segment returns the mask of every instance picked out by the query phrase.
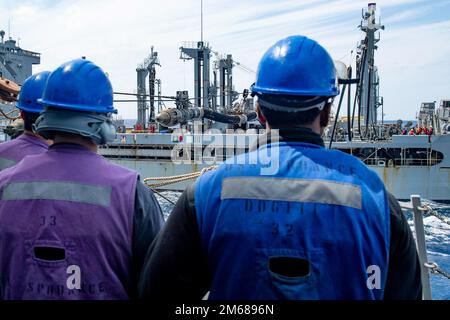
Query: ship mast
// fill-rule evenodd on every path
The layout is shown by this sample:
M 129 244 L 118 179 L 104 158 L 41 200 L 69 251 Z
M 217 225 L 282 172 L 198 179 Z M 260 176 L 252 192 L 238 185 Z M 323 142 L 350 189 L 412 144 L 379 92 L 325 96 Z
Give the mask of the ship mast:
M 362 12 L 362 19 L 361 24 L 359 27 L 365 34 L 365 38 L 358 44 L 358 53 L 356 65 L 357 67 L 357 78 L 360 78 L 358 100 L 360 109 L 359 110 L 359 121 L 364 119 L 365 132 L 367 136 L 369 126 L 377 125 L 377 108 L 382 104 L 379 98 L 379 80 L 377 68 L 374 63 L 374 55 L 377 48 L 376 43 L 378 43 L 380 39 L 378 30 L 384 30 L 384 26 L 379 23 L 376 23 L 375 17 L 376 13 L 376 3 L 369 3 L 367 10 Z

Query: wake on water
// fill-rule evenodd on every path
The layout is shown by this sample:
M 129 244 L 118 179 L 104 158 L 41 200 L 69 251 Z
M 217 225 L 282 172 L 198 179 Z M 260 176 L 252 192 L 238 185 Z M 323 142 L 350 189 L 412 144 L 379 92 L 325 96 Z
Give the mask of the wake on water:
M 424 224 L 428 256 L 428 261 L 437 263 L 441 268 L 447 272 L 450 272 L 450 226 L 433 216 L 426 216 L 424 219 Z M 450 280 L 436 274 L 431 274 L 431 282 L 432 296 L 434 300 L 450 300 Z M 450 217 L 450 206 L 445 206 L 426 200 L 422 200 L 424 204 L 428 205 L 435 209 L 437 212 L 447 217 Z M 166 219 L 169 215 L 173 207 L 173 204 L 156 194 Z M 175 203 L 181 193 L 175 192 L 163 192 L 164 197 Z M 414 225 L 412 212 L 407 212 L 406 215 L 411 228 L 414 233 Z

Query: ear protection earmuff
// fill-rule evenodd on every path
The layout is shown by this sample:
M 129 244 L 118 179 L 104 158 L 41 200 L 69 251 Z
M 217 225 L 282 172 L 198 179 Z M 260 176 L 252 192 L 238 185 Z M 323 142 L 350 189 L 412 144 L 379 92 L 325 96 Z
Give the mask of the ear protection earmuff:
M 117 135 L 116 129 L 111 120 L 106 120 L 108 121 L 105 121 L 99 126 L 98 133 L 101 139 L 99 144 L 106 144 L 106 143 L 114 141 L 116 139 Z
M 44 116 L 44 114 L 40 114 L 39 116 L 32 125 L 32 129 L 33 133 L 38 134 L 44 138 L 47 139 L 49 139 L 49 136 L 44 132 L 42 132 L 38 133 L 37 129 L 39 125 L 42 121 L 45 121 Z

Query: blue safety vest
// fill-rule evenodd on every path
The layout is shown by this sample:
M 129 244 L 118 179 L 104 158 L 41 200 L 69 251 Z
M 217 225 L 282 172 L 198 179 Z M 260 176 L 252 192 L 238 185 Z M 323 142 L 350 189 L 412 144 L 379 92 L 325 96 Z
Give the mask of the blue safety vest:
M 390 235 L 389 211 L 386 191 L 380 178 L 355 157 L 336 150 L 329 150 L 313 144 L 296 142 L 280 142 L 263 146 L 255 151 L 232 158 L 215 171 L 206 173 L 198 179 L 195 185 L 195 205 L 202 245 L 207 257 L 212 280 L 209 299 L 382 299 L 387 275 Z M 281 273 L 278 265 L 281 260 Z

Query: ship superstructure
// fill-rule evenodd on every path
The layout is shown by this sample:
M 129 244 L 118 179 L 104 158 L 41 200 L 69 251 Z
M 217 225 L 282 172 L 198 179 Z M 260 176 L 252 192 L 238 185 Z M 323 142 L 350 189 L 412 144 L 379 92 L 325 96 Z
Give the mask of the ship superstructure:
M 115 142 L 101 149 L 101 154 L 115 162 L 138 171 L 142 177 L 175 176 L 198 171 L 213 164 L 220 163 L 229 157 L 246 151 L 257 138 L 260 126 L 256 119 L 253 103 L 246 89 L 240 94 L 234 90 L 232 78 L 234 66 L 239 65 L 230 54 L 222 55 L 216 54 L 208 43 L 201 41 L 195 43 L 184 43 L 180 48 L 181 59 L 193 60 L 194 67 L 194 97 L 189 97 L 188 91 L 179 91 L 173 96 L 145 95 L 147 101 L 167 99 L 173 99 L 173 107 L 163 108 L 154 118 L 147 116 L 148 122 L 142 126 L 145 130 L 155 119 L 159 124 L 159 132 L 144 130 L 146 133 L 121 133 Z M 450 147 L 449 120 L 450 100 L 443 100 L 438 111 L 431 104 L 423 104 L 418 117 L 418 125 L 434 127 L 433 135 L 401 135 L 413 128 L 412 122 L 388 124 L 378 120 L 378 109 L 383 106 L 383 99 L 379 95 L 380 79 L 375 61 L 375 54 L 379 40 L 379 31 L 385 29 L 376 19 L 376 4 L 371 2 L 363 13 L 360 28 L 364 36 L 358 44 L 355 73 L 353 77 L 351 67 L 344 68 L 344 75 L 340 74 L 341 94 L 334 120 L 326 132 L 325 138 L 329 146 L 357 156 L 380 175 L 390 191 L 399 199 L 409 199 L 410 194 L 420 194 L 429 199 L 441 201 L 450 201 Z M 182 190 L 191 182 L 185 181 L 163 187 L 172 190 Z M 348 115 L 344 121 L 338 115 L 343 104 L 345 94 Z M 227 142 L 216 144 L 217 136 L 213 133 L 222 132 Z M 142 110 L 142 99 L 143 95 L 139 93 L 138 110 Z M 240 139 L 246 140 L 245 147 L 235 142 Z M 215 53 L 217 60 L 211 63 L 211 53 Z M 212 76 L 210 66 L 214 66 Z
M 8 40 L 4 40 L 5 35 L 5 31 L 0 31 L 0 76 L 15 82 L 19 85 L 22 85 L 25 80 L 32 74 L 32 66 L 35 65 L 40 64 L 40 55 L 41 54 L 20 48 L 15 40 L 10 37 Z
M 5 41 L 5 31 L 0 30 L 0 128 L 7 131 L 12 130 L 9 135 L 17 135 L 17 130 L 12 128 L 11 124 L 18 116 L 18 110 L 13 106 L 20 90 L 20 87 L 27 78 L 32 75 L 32 71 L 33 65 L 40 64 L 40 53 L 22 49 L 18 44 L 17 41 L 10 37 Z

